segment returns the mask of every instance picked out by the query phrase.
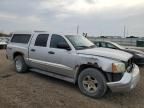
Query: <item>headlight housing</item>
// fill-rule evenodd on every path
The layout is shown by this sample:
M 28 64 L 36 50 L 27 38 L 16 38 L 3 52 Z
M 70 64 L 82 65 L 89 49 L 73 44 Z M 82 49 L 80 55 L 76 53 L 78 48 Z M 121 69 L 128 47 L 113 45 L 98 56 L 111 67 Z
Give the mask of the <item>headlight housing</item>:
M 124 63 L 112 63 L 112 72 L 115 73 L 121 73 L 126 71 L 126 68 Z

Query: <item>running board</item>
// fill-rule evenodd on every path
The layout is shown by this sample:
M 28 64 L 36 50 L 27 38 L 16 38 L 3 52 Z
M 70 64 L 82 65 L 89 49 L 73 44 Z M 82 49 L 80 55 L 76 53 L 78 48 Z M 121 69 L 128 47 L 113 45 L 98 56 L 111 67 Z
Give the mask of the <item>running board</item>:
M 32 69 L 29 70 L 32 71 L 46 75 L 52 77 L 66 81 L 73 83 L 75 83 L 74 79 L 72 78 L 67 77 L 53 73 L 41 70 L 32 68 Z

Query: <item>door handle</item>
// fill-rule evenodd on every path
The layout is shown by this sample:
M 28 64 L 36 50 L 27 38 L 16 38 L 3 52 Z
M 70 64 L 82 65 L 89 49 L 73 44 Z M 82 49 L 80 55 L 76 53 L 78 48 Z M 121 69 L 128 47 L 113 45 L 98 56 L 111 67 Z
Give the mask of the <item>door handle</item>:
M 35 49 L 31 49 L 32 53 L 33 52 L 37 51 Z
M 50 54 L 55 54 L 55 52 L 51 51 L 47 52 Z

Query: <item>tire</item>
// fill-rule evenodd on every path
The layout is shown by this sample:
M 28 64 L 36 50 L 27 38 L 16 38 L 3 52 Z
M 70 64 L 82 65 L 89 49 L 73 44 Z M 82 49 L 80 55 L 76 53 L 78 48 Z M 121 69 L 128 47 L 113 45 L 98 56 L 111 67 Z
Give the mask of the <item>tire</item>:
M 88 68 L 84 70 L 83 70 L 80 74 L 78 78 L 78 85 L 80 90 L 84 95 L 94 98 L 101 98 L 106 93 L 107 89 L 106 81 L 105 78 L 102 73 L 98 70 L 94 68 Z
M 23 73 L 27 71 L 28 69 L 28 68 L 25 62 L 23 57 L 21 56 L 16 56 L 15 59 L 15 67 L 17 72 L 19 73 Z

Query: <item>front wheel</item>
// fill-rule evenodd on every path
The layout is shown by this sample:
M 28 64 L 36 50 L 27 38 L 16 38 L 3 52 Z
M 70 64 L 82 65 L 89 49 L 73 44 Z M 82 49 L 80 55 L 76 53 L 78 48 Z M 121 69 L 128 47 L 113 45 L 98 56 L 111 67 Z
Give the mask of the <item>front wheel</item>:
M 80 74 L 78 78 L 78 85 L 82 93 L 88 96 L 95 98 L 99 98 L 101 97 L 106 93 L 107 89 L 105 77 L 103 75 L 100 71 L 94 68 L 88 68 L 84 70 L 80 73 Z
M 22 56 L 18 56 L 16 57 L 15 58 L 15 66 L 16 70 L 18 73 L 22 73 L 26 72 L 28 68 L 25 62 L 23 57 Z

